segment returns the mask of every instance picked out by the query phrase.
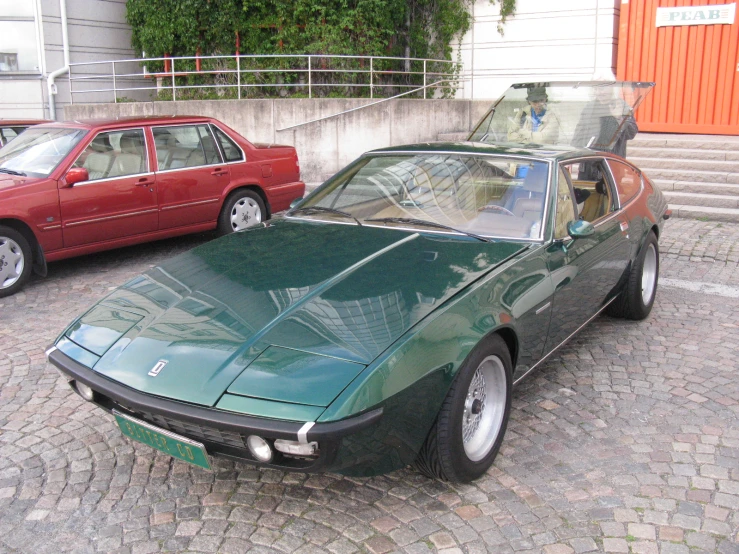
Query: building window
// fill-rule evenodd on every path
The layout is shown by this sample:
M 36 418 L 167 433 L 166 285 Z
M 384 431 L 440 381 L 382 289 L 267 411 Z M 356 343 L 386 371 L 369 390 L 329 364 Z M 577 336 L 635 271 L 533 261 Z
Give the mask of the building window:
M 39 40 L 37 33 L 36 17 L 34 11 L 33 2 L 0 2 L 0 74 L 9 73 L 33 73 L 37 74 L 41 72 L 41 66 L 39 58 Z

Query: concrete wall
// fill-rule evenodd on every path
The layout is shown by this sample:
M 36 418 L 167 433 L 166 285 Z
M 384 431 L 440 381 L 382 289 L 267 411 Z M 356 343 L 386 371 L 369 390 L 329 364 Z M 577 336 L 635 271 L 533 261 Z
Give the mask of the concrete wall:
M 466 132 L 480 119 L 491 104 L 487 101 L 398 99 L 293 129 L 280 131 L 286 127 L 314 120 L 368 104 L 369 100 L 355 99 L 276 99 L 272 100 L 234 100 L 71 105 L 64 108 L 65 119 L 96 119 L 135 116 L 176 115 L 198 115 L 212 117 L 224 122 L 253 142 L 266 142 L 288 144 L 297 147 L 303 180 L 310 183 L 323 181 L 365 151 L 380 147 L 438 140 L 438 136 L 445 133 Z
M 499 3 L 494 4 L 487 0 L 475 0 L 472 6 L 473 26 L 463 38 L 457 50 L 466 72 L 473 72 L 475 76 L 472 81 L 465 84 L 458 97 L 479 99 L 496 98 L 512 83 L 534 81 L 612 79 L 615 71 L 618 42 L 618 29 L 621 0 L 571 0 L 556 2 L 549 0 L 516 0 L 516 16 L 508 19 L 504 26 L 504 36 L 496 30 L 500 20 Z

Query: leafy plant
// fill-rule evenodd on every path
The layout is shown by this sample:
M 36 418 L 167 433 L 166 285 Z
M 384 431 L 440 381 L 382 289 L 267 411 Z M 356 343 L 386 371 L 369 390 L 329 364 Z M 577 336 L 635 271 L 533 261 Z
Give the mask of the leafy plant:
M 311 83 L 314 97 L 337 94 L 324 84 L 342 82 L 339 93 L 344 96 L 370 96 L 368 56 L 397 57 L 401 60 L 380 62 L 373 70 L 387 71 L 378 75 L 371 90 L 378 96 L 389 96 L 424 84 L 424 70 L 409 58 L 451 60 L 452 45 L 469 30 L 471 23 L 470 7 L 473 0 L 127 0 L 127 20 L 132 27 L 132 46 L 148 58 L 193 56 L 232 55 L 238 50 L 242 54 L 265 55 L 311 54 L 317 57 L 311 59 Z M 273 95 L 304 95 L 308 76 L 304 58 L 274 57 L 267 67 L 263 58 L 252 63 L 244 57 L 237 77 L 235 66 L 221 60 L 201 59 L 200 64 L 203 75 L 184 75 L 196 70 L 196 60 L 177 60 L 173 69 L 162 61 L 146 63 L 153 73 L 173 72 L 178 86 L 219 85 L 217 97 L 238 97 L 237 81 L 259 87 L 243 87 L 241 97 Z M 515 12 L 515 0 L 491 0 L 500 2 L 502 22 Z M 212 93 L 204 89 L 191 88 L 182 97 L 210 97 Z M 436 96 L 453 94 L 454 82 L 445 84 Z M 445 68 L 426 68 L 428 72 L 448 73 L 451 67 L 448 63 Z M 320 58 L 321 54 L 348 58 Z M 432 74 L 426 82 L 434 82 Z

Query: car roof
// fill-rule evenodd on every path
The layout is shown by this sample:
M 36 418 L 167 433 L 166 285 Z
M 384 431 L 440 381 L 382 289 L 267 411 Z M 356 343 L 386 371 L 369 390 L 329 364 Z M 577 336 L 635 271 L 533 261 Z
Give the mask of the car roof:
M 66 121 L 48 123 L 46 126 L 57 127 L 67 127 L 81 128 L 90 130 L 124 128 L 139 125 L 152 125 L 173 124 L 198 123 L 211 122 L 212 118 L 200 116 L 151 116 L 149 117 L 129 117 L 102 119 L 97 119 Z
M 49 120 L 37 119 L 22 119 L 0 119 L 0 127 L 7 127 L 28 125 L 29 126 L 47 123 L 51 122 Z
M 518 156 L 532 157 L 545 160 L 558 160 L 580 156 L 607 155 L 607 153 L 565 145 L 541 145 L 535 144 L 525 145 L 510 143 L 486 143 L 462 141 L 460 142 L 434 142 L 405 145 L 376 149 L 366 153 L 366 155 L 393 153 L 447 153 Z

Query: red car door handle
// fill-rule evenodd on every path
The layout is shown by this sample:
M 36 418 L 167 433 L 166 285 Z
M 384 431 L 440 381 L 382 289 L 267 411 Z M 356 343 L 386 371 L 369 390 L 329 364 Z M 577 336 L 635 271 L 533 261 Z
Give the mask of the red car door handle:
M 146 186 L 153 185 L 154 181 L 150 179 L 146 178 L 141 178 L 136 184 L 136 186 Z
M 224 175 L 228 172 L 227 171 L 220 168 L 217 168 L 211 172 L 212 175 L 219 176 Z

